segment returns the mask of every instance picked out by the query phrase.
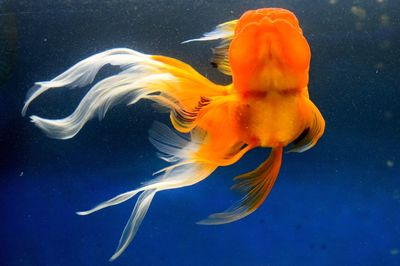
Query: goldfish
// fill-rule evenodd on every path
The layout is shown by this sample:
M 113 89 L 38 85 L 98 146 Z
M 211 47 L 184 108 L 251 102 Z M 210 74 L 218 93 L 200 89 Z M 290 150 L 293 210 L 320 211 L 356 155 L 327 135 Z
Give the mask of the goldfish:
M 310 48 L 296 17 L 291 11 L 279 8 L 263 8 L 247 11 L 238 19 L 223 23 L 201 37 L 183 42 L 219 41 L 218 46 L 213 49 L 212 65 L 224 74 L 231 76 L 232 83 L 225 85 L 216 84 L 182 61 L 161 55 L 150 55 L 126 48 L 116 48 L 99 53 L 81 61 L 50 81 L 36 82 L 33 88 L 29 91 L 22 111 L 24 116 L 31 102 L 46 91 L 67 87 L 73 89 L 85 87 L 93 82 L 99 70 L 106 65 L 119 66 L 121 71 L 96 83 L 92 86 L 71 115 L 60 119 L 46 119 L 34 115 L 30 116 L 31 121 L 51 138 L 70 139 L 80 131 L 86 122 L 96 116 L 101 120 L 110 108 L 120 103 L 131 105 L 141 100 L 150 100 L 168 110 L 171 126 L 155 122 L 149 133 L 149 140 L 159 151 L 159 157 L 170 164 L 155 173 L 156 177 L 141 186 L 99 204 L 90 210 L 78 212 L 79 215 L 87 215 L 108 207 L 122 203 L 138 195 L 136 203 L 120 239 L 118 247 L 110 260 L 116 259 L 131 243 L 156 193 L 161 191 L 191 186 L 207 178 L 219 167 L 232 165 L 237 162 L 248 152 L 256 147 L 269 148 L 271 153 L 255 170 L 234 177 L 233 189 L 242 195 L 241 199 L 222 212 L 213 214 L 198 223 L 208 225 L 225 224 L 239 220 L 254 212 L 264 201 L 269 194 L 278 176 L 281 166 L 284 147 L 290 152 L 303 152 L 313 147 L 324 133 L 325 122 L 319 110 L 309 98 L 308 88 L 311 53 Z

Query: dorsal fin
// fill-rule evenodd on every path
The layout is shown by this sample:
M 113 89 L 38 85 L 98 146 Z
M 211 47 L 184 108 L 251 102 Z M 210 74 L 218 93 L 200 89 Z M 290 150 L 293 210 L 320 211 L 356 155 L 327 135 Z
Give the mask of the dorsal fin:
M 202 41 L 221 40 L 218 46 L 212 49 L 213 56 L 211 60 L 211 64 L 224 74 L 228 75 L 232 75 L 228 57 L 229 53 L 229 47 L 234 35 L 235 28 L 237 24 L 238 20 L 234 20 L 217 25 L 215 29 L 212 31 L 204 34 L 203 37 L 199 38 L 188 40 L 181 43 L 186 43 L 196 41 Z

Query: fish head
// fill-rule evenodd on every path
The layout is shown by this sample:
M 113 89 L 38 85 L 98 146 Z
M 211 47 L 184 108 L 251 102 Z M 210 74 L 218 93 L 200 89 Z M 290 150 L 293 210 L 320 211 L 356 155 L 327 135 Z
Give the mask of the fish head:
M 235 34 L 229 49 L 229 62 L 232 69 L 233 83 L 236 90 L 242 94 L 255 93 L 265 93 L 269 91 L 281 91 L 297 89 L 300 91 L 308 85 L 308 76 L 311 54 L 309 45 L 303 34 L 296 17 L 293 13 L 284 9 L 270 8 L 248 11 L 240 18 L 235 29 Z

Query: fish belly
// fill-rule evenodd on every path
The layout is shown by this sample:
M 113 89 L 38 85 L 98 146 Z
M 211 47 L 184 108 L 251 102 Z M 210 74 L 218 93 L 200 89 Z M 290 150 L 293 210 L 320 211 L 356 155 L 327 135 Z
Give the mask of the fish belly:
M 308 111 L 304 102 L 304 98 L 298 93 L 269 92 L 268 94 L 261 98 L 249 99 L 247 103 L 242 106 L 239 112 L 240 122 L 243 134 L 248 138 L 257 140 L 262 147 L 268 147 L 285 146 L 297 138 L 305 128 L 308 115 Z

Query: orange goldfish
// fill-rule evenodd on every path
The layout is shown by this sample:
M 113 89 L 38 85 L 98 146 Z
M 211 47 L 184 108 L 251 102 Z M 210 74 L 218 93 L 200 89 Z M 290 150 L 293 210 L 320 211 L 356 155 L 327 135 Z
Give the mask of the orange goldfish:
M 121 72 L 100 81 L 91 88 L 71 115 L 61 119 L 47 119 L 32 115 L 31 121 L 52 138 L 67 139 L 76 135 L 88 120 L 97 115 L 101 120 L 110 107 L 122 102 L 131 105 L 142 99 L 148 99 L 168 109 L 172 126 L 177 132 L 160 123 L 155 123 L 150 132 L 150 140 L 160 152 L 160 158 L 172 164 L 156 173 L 158 177 L 138 188 L 119 195 L 96 206 L 88 211 L 78 212 L 79 215 L 86 215 L 107 207 L 122 203 L 139 194 L 136 204 L 120 239 L 118 247 L 111 260 L 117 258 L 127 247 L 134 237 L 156 193 L 165 190 L 179 188 L 195 184 L 210 176 L 217 167 L 234 164 L 246 153 L 256 147 L 272 148 L 269 157 L 255 170 L 235 177 L 233 189 L 243 193 L 243 198 L 225 211 L 211 215 L 199 224 L 224 224 L 243 218 L 256 210 L 269 194 L 276 180 L 281 167 L 283 148 L 289 145 L 289 151 L 302 152 L 314 146 L 323 134 L 325 125 L 324 119 L 318 109 L 309 98 L 308 88 L 310 57 L 310 48 L 295 15 L 288 10 L 277 8 L 265 8 L 245 12 L 239 19 L 220 24 L 212 31 L 197 39 L 193 39 L 185 42 L 220 40 L 220 45 L 213 50 L 213 64 L 223 73 L 232 76 L 232 84 L 224 86 L 213 83 L 184 62 L 164 56 L 144 54 L 127 48 L 112 49 L 92 56 L 78 63 L 50 81 L 37 82 L 28 94 L 22 113 L 24 115 L 29 104 L 37 97 L 46 91 L 63 87 L 80 88 L 92 83 L 99 69 L 108 64 L 121 67 Z

